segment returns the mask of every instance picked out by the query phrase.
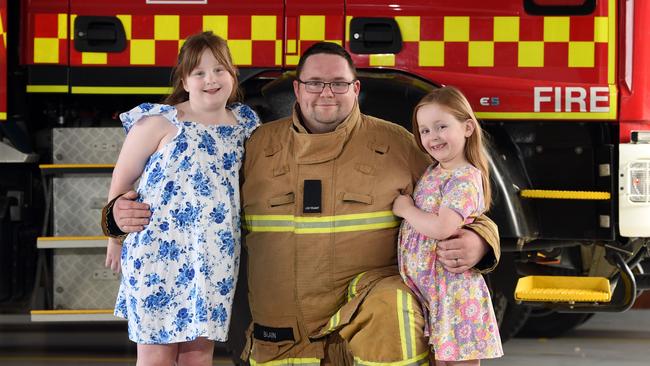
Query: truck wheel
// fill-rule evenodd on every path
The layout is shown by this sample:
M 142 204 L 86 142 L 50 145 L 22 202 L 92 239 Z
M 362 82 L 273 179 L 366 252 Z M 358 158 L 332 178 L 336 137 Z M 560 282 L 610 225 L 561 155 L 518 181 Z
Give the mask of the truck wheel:
M 531 311 L 529 306 L 516 304 L 514 301 L 509 301 L 507 296 L 501 292 L 494 292 L 492 297 L 493 305 L 499 326 L 499 331 L 502 342 L 505 342 L 515 336 L 526 322 Z
M 594 313 L 560 313 L 543 309 L 539 309 L 532 312 L 526 323 L 521 329 L 517 336 L 525 338 L 539 338 L 537 337 L 551 338 L 560 336 L 582 324 L 592 317 Z

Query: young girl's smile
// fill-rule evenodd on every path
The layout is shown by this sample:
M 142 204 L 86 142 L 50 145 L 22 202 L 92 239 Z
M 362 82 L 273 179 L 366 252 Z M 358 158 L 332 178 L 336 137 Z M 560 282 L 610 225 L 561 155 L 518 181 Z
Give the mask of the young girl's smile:
M 474 126 L 471 120 L 463 121 L 458 120 L 443 107 L 438 104 L 433 103 L 425 105 L 418 109 L 416 117 L 422 145 L 428 153 L 446 169 L 452 169 L 464 165 L 468 163 L 464 153 L 464 149 L 467 137 L 471 136 L 474 130 Z
M 234 80 L 230 74 L 223 65 L 219 63 L 210 49 L 205 49 L 202 54 L 199 63 L 183 81 L 185 90 L 190 94 L 191 104 L 205 108 L 225 106 L 232 92 L 234 85 Z

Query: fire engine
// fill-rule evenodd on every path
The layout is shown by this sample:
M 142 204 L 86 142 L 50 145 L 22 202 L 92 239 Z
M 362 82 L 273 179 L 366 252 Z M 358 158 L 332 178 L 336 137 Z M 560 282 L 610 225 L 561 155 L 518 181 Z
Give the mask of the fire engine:
M 32 321 L 111 321 L 118 278 L 102 265 L 106 242 L 97 223 L 106 198 L 110 173 L 124 136 L 116 115 L 143 101 L 158 101 L 169 91 L 169 74 L 185 37 L 207 29 L 226 39 L 239 70 L 246 103 L 254 107 L 265 122 L 288 115 L 293 102 L 292 73 L 303 50 L 322 40 L 340 43 L 353 55 L 362 85 L 359 101 L 363 112 L 410 127 L 410 113 L 420 97 L 440 85 L 455 85 L 466 94 L 489 135 L 495 202 L 489 216 L 499 225 L 503 255 L 498 270 L 487 276 L 504 340 L 518 334 L 547 336 L 559 334 L 582 323 L 594 312 L 627 310 L 650 282 L 642 263 L 648 256 L 650 197 L 650 74 L 645 68 L 650 62 L 650 45 L 643 39 L 648 30 L 643 18 L 650 15 L 650 2 L 627 0 L 456 0 L 452 1 L 412 0 L 241 0 L 233 3 L 214 0 L 30 0 L 14 1 L 0 0 L 0 137 L 0 301 L 6 308 L 20 304 L 32 307 Z

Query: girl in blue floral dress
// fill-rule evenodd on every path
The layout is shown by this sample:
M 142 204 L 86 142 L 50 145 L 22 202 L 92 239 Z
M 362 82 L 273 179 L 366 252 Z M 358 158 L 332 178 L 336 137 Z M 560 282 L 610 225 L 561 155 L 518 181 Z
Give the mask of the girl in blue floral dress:
M 108 200 L 134 188 L 137 179 L 139 200 L 151 206 L 151 221 L 140 232 L 129 234 L 121 245 L 117 239 L 109 239 L 106 265 L 123 273 L 114 315 L 128 319 L 129 338 L 138 344 L 138 365 L 212 364 L 214 341 L 225 341 L 227 337 L 239 263 L 240 247 L 240 219 L 239 172 L 244 152 L 244 141 L 259 124 L 259 119 L 248 106 L 234 102 L 238 99 L 237 76 L 226 42 L 209 31 L 188 37 L 181 49 L 178 64 L 173 71 L 173 91 L 163 104 L 143 104 L 120 116 L 127 135 L 114 170 Z

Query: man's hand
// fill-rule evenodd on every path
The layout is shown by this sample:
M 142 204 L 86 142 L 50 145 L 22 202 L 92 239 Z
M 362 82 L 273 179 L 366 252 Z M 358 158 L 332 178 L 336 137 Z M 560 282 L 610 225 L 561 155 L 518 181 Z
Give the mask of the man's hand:
M 108 267 L 116 273 L 119 273 L 121 268 L 121 254 L 122 246 L 117 238 L 109 238 L 108 241 L 106 258 L 105 263 L 105 267 Z
M 413 199 L 409 195 L 405 195 L 401 194 L 394 201 L 392 210 L 395 215 L 404 218 L 405 212 L 410 208 L 414 206 Z
M 137 191 L 129 191 L 117 199 L 113 207 L 113 217 L 120 230 L 127 233 L 142 231 L 145 225 L 149 224 L 149 219 L 151 215 L 150 209 L 148 204 L 133 201 L 138 197 Z
M 488 244 L 477 234 L 471 230 L 463 229 L 458 229 L 455 234 L 447 239 L 438 242 L 436 251 L 438 256 L 438 260 L 442 263 L 446 270 L 453 273 L 462 273 L 474 267 L 485 255 L 489 249 Z

